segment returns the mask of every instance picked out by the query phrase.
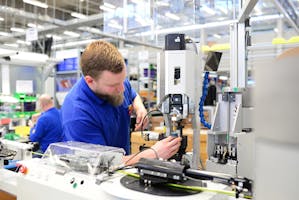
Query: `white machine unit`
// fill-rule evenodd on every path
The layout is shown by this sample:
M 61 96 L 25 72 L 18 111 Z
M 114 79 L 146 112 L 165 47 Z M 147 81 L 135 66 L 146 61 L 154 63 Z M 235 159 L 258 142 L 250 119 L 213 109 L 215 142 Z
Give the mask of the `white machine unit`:
M 31 159 L 32 157 L 32 151 L 34 147 L 34 143 L 28 142 L 30 143 L 24 143 L 17 141 L 13 141 L 4 139 L 0 139 L 0 151 L 3 150 L 14 151 L 15 153 L 15 155 L 13 157 L 14 160 L 22 160 Z
M 50 145 L 42 158 L 19 162 L 19 172 L 24 174 L 18 177 L 18 192 L 17 194 L 18 200 L 47 199 L 62 199 L 66 200 L 83 199 L 98 199 L 99 195 L 102 196 L 102 191 L 99 186 L 101 182 L 105 179 L 106 171 L 112 170 L 116 167 L 120 166 L 122 158 L 124 154 L 124 149 L 119 148 L 89 144 L 78 142 L 63 142 L 59 143 L 54 143 Z M 27 192 L 33 190 L 34 187 L 34 192 Z
M 28 200 L 39 199 L 50 200 L 54 199 L 73 200 L 87 200 L 110 199 L 142 199 L 146 200 L 157 199 L 190 199 L 217 200 L 221 199 L 226 200 L 231 199 L 229 195 L 210 192 L 205 192 L 195 193 L 185 196 L 162 196 L 154 194 L 150 194 L 126 188 L 121 183 L 121 178 L 125 176 L 121 173 L 107 174 L 107 170 L 120 166 L 120 159 L 123 155 L 123 150 L 118 148 L 75 142 L 70 142 L 66 143 L 53 143 L 48 149 L 44 157 L 40 159 L 36 158 L 31 160 L 23 161 L 19 163 L 19 171 L 15 185 L 17 189 L 16 194 L 18 200 Z M 211 190 L 226 190 L 228 186 L 218 183 L 207 181 L 207 187 Z M 126 170 L 131 173 L 135 173 L 136 169 Z M 3 180 L 0 180 L 0 190 L 2 185 Z M 145 191 L 150 188 L 144 187 Z M 135 181 L 140 182 L 137 178 Z
M 227 89 L 218 95 L 218 100 L 215 111 L 215 115 L 213 121 L 211 131 L 208 132 L 207 149 L 208 155 L 208 159 L 206 163 L 206 169 L 210 171 L 226 173 L 236 176 L 242 176 L 253 179 L 253 172 L 252 168 L 253 164 L 253 136 L 251 132 L 252 130 L 252 114 L 253 108 L 247 94 L 250 90 L 244 91 Z M 242 97 L 248 97 L 245 99 Z
M 190 99 L 193 103 L 199 98 L 196 98 L 195 93 L 197 94 L 197 97 L 200 96 L 198 88 L 200 88 L 201 82 L 201 76 L 199 68 L 199 57 L 195 51 L 187 50 L 169 50 L 164 52 L 165 56 L 165 94 L 186 94 Z
M 193 139 L 193 155 L 191 163 L 192 168 L 198 168 L 199 164 L 199 132 L 197 129 L 197 108 L 198 108 L 197 103 L 201 94 L 202 77 L 201 68 L 199 64 L 200 58 L 196 51 L 197 50 L 166 50 L 159 55 L 158 70 L 158 77 L 159 99 L 161 107 L 160 109 L 164 116 L 166 128 L 166 135 L 181 136 L 183 127 L 181 123 L 182 120 L 192 116 Z M 181 160 L 185 152 L 187 142 L 187 138 L 183 138 L 182 144 L 176 159 Z

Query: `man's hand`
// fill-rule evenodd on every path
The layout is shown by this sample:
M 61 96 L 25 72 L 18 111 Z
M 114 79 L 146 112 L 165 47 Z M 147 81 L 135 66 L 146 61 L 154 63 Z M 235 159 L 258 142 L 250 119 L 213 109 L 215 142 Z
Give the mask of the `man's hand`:
M 149 149 L 147 149 L 139 153 L 123 157 L 123 161 L 125 165 L 132 165 L 136 164 L 139 160 L 141 158 L 157 158 L 168 159 L 178 152 L 179 148 L 180 147 L 182 138 L 180 137 L 174 137 L 171 136 L 159 141 Z
M 42 113 L 37 113 L 33 115 L 32 116 L 30 121 L 29 119 L 28 125 L 32 128 L 36 123 L 41 114 Z
M 151 147 L 152 148 L 156 151 L 159 157 L 159 158 L 168 159 L 178 152 L 179 148 L 180 147 L 182 138 L 180 137 L 174 137 L 170 136 L 166 138 L 157 142 L 156 144 Z
M 146 128 L 149 122 L 148 117 L 145 118 L 146 114 L 147 114 L 147 110 L 143 107 L 143 108 L 141 107 L 140 109 L 136 111 L 136 118 L 135 131 L 140 131 L 140 130 L 145 128 L 145 126 Z
M 136 118 L 135 131 L 138 131 L 142 129 L 140 128 L 144 129 L 144 127 L 147 127 L 148 123 L 148 117 L 145 118 L 146 114 L 147 116 L 147 111 L 144 106 L 141 97 L 138 95 L 137 95 L 134 100 L 133 103 L 133 107 L 135 111 L 136 115 Z

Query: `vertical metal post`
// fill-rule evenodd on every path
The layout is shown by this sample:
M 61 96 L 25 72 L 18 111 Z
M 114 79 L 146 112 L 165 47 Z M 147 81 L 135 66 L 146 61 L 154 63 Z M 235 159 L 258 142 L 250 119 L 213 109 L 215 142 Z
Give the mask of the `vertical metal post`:
M 245 43 L 245 24 L 243 23 L 232 23 L 230 27 L 230 42 L 231 46 L 230 53 L 230 86 L 233 91 L 235 87 L 236 88 L 245 88 L 247 84 L 247 69 L 245 57 L 245 52 L 246 48 Z
M 237 41 L 238 35 L 238 28 L 237 23 L 234 23 L 230 25 L 230 46 L 231 44 L 230 53 L 230 87 L 232 88 L 237 87 L 237 79 L 238 79 L 237 75 L 238 55 L 238 39 Z
M 193 150 L 192 159 L 191 168 L 196 169 L 198 169 L 200 161 L 200 130 L 197 129 L 197 123 L 196 121 L 197 115 L 193 114 L 192 116 L 192 120 L 193 136 Z
M 238 73 L 238 78 L 237 87 L 240 88 L 245 88 L 247 85 L 247 75 L 246 56 L 245 57 L 246 52 L 245 33 L 245 23 L 238 23 L 238 32 L 237 36 L 238 42 L 238 50 L 237 48 L 238 54 L 238 67 L 237 65 Z

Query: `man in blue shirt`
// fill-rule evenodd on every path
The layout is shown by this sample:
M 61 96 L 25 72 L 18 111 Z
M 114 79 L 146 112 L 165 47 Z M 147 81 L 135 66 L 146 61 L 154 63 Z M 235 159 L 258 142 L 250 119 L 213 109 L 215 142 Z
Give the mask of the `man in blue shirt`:
M 127 156 L 123 159 L 126 164 L 131 164 L 135 163 L 142 157 L 160 157 L 165 159 L 169 158 L 177 152 L 180 146 L 181 138 L 176 138 L 170 137 L 158 142 L 150 149 L 144 151 L 136 156 L 128 155 L 130 151 L 130 114 L 133 108 L 137 116 L 135 130 L 140 130 L 142 125 L 142 121 L 145 117 L 143 127 L 149 122 L 146 117 L 147 112 L 139 95 L 134 91 L 126 77 L 126 68 L 123 58 L 115 46 L 107 42 L 99 40 L 91 43 L 86 48 L 81 57 L 81 67 L 83 76 L 74 86 L 65 98 L 63 105 L 61 109 L 62 113 L 64 140 L 69 141 L 77 141 L 105 145 L 123 148 L 126 152 Z
M 40 146 L 40 150 L 43 154 L 44 153 L 49 145 L 49 144 L 62 141 L 62 127 L 61 116 L 59 110 L 54 107 L 54 104 L 50 96 L 46 94 L 44 94 L 39 97 L 38 102 L 42 111 L 41 115 L 40 115 L 35 123 L 28 124 L 31 126 L 29 139 L 34 142 L 38 142 Z

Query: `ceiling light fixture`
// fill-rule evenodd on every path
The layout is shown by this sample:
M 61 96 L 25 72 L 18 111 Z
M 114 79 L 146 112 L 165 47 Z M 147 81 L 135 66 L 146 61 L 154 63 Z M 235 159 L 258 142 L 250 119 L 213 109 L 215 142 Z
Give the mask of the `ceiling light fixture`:
M 109 8 L 114 9 L 117 7 L 109 3 L 107 3 L 105 1 L 104 6 Z
M 203 7 L 202 5 L 202 10 L 211 15 L 215 15 L 216 13 L 214 10 L 204 5 Z
M 168 12 L 167 13 L 166 11 L 165 16 L 169 18 L 177 21 L 180 20 L 180 17 L 172 13 Z
M 16 42 L 19 44 L 23 44 L 30 45 L 32 43 L 21 40 L 17 40 Z
M 39 63 L 44 63 L 50 58 L 47 55 L 38 53 L 28 52 L 19 52 L 19 54 L 11 56 L 11 60 L 22 62 Z
M 39 28 L 40 29 L 44 27 L 38 24 L 30 23 L 28 23 L 27 26 L 33 28 Z
M 71 15 L 73 17 L 81 19 L 87 18 L 87 16 L 81 13 L 76 12 L 72 12 Z
M 135 21 L 139 23 L 143 26 L 149 25 L 149 23 L 147 23 L 145 19 L 144 19 L 138 15 L 135 15 Z
M 220 39 L 221 39 L 221 36 L 218 34 L 213 34 L 214 37 Z
M 161 28 L 160 26 L 156 26 L 156 29 L 151 31 L 147 31 L 135 34 L 137 36 L 147 36 L 152 35 L 165 34 L 175 32 L 183 32 L 196 30 L 212 28 L 217 27 L 227 26 L 233 23 L 235 23 L 238 21 L 236 20 L 228 20 L 224 21 L 221 21 L 213 22 L 205 24 L 197 24 L 186 26 L 176 27 L 172 28 L 160 29 Z M 260 17 L 254 17 L 250 18 L 251 22 L 263 21 L 279 19 L 279 18 L 283 18 L 283 15 L 279 14 L 274 14 L 276 15 L 268 15 Z
M 132 3 L 136 4 L 140 4 L 144 3 L 143 0 L 131 0 Z
M 26 31 L 24 29 L 15 27 L 11 27 L 10 30 L 14 32 L 24 33 Z
M 89 40 L 75 41 L 66 43 L 53 45 L 52 47 L 53 49 L 57 49 L 65 47 L 77 47 L 79 46 L 86 45 L 96 40 L 94 39 L 87 39 Z
M 40 2 L 35 0 L 23 0 L 23 2 L 29 4 L 43 8 L 48 8 L 48 5 L 45 3 Z
M 155 2 L 156 6 L 160 7 L 164 6 L 162 7 L 167 7 L 171 5 L 167 2 L 159 1 L 157 1 Z
M 109 12 L 113 12 L 114 10 L 114 9 L 107 7 L 103 5 L 102 4 L 99 8 L 102 10 Z
M 2 36 L 7 36 L 5 37 L 13 36 L 9 33 L 5 32 L 0 32 L 1 37 Z
M 18 44 L 14 43 L 4 43 L 5 46 L 16 47 L 18 47 Z
M 223 7 L 219 7 L 218 9 L 223 13 L 226 15 L 228 14 L 228 10 L 230 9 Z
M 4 18 L 0 17 L 0 21 L 4 21 Z
M 108 26 L 113 28 L 120 29 L 120 31 L 123 27 L 123 26 L 117 23 L 108 23 Z
M 55 35 L 47 34 L 46 36 L 47 38 L 51 38 L 51 37 L 55 40 L 62 40 L 62 37 Z
M 79 37 L 80 35 L 80 34 L 70 31 L 64 31 L 63 33 L 66 35 L 74 37 Z
M 219 76 L 219 79 L 224 81 L 228 80 L 228 77 L 226 76 Z

